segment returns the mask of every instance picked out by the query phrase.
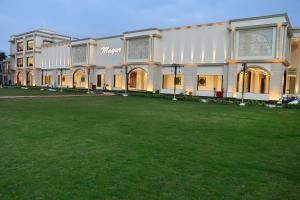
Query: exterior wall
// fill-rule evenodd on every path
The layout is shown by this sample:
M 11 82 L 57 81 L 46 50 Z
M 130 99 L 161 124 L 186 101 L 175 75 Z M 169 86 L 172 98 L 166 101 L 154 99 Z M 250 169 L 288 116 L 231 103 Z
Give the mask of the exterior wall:
M 124 51 L 123 44 L 123 40 L 121 40 L 121 37 L 113 37 L 115 38 L 100 39 L 96 39 L 96 44 L 92 61 L 92 65 L 99 66 L 121 66 L 123 62 Z
M 214 24 L 216 25 L 206 26 L 194 27 L 178 29 L 164 30 L 161 33 L 162 36 L 161 41 L 161 53 L 162 57 L 161 62 L 163 64 L 171 64 L 175 63 L 182 64 L 209 63 L 225 63 L 229 50 L 229 33 L 227 29 L 229 25 L 226 23 Z
M 41 76 L 52 75 L 51 86 L 58 86 L 58 76 L 62 74 L 67 77 L 67 81 L 63 86 L 74 87 L 74 73 L 80 70 L 85 74 L 86 79 L 89 73 L 89 86 L 86 80 L 83 86 L 87 88 L 97 84 L 97 74 L 105 75 L 104 83 L 112 90 L 126 89 L 125 65 L 128 67 L 128 71 L 139 68 L 144 70 L 147 75 L 145 91 L 154 91 L 158 90 L 162 93 L 173 93 L 173 89 L 163 89 L 163 74 L 174 74 L 172 64 L 181 64 L 180 73 L 183 77 L 183 89 L 177 89 L 175 93 L 182 93 L 200 96 L 215 96 L 212 83 L 216 78 L 218 89 L 223 92 L 225 97 L 241 98 L 241 93 L 237 92 L 237 76 L 242 69 L 242 63 L 247 63 L 249 67 L 256 67 L 264 70 L 270 74 L 269 90 L 268 94 L 248 93 L 244 94 L 246 99 L 277 100 L 281 97 L 283 90 L 283 79 L 285 71 L 291 63 L 289 69 L 293 69 L 296 76 L 296 92 L 300 92 L 299 83 L 300 72 L 299 68 L 300 51 L 298 50 L 299 44 L 292 40 L 290 24 L 286 14 L 270 16 L 233 20 L 227 22 L 163 29 L 150 29 L 126 32 L 121 35 L 104 38 L 92 38 L 76 40 L 53 33 L 37 31 L 11 37 L 12 68 L 16 69 L 14 78 L 16 83 L 18 73 L 22 70 L 23 76 L 22 84 L 26 85 L 26 73 L 31 72 L 34 78 L 34 85 L 46 85 L 41 83 Z M 198 76 L 206 76 L 209 89 L 201 91 L 197 89 L 198 83 Z M 114 87 L 114 81 L 115 75 L 122 75 L 122 82 L 121 87 Z M 34 50 L 26 51 L 26 40 L 34 40 Z M 24 52 L 16 52 L 17 41 L 24 41 Z M 25 66 L 27 56 L 34 56 L 34 66 Z M 23 58 L 23 67 L 17 67 L 17 58 Z M 45 39 L 55 43 L 47 45 L 42 45 Z M 294 48 L 290 49 L 293 43 Z M 98 90 L 104 87 L 97 87 Z
M 36 31 L 28 32 L 23 34 L 17 35 L 12 36 L 10 40 L 11 46 L 11 51 L 12 59 L 11 57 L 12 69 L 16 71 L 13 75 L 15 85 L 17 82 L 17 74 L 21 71 L 23 74 L 23 78 L 22 85 L 27 85 L 27 78 L 26 74 L 30 72 L 33 76 L 33 80 L 32 84 L 33 86 L 37 85 L 41 85 L 41 71 L 43 59 L 47 59 L 48 53 L 43 55 L 42 54 L 42 46 L 45 41 L 55 43 L 62 41 L 69 40 L 70 38 L 53 32 L 41 30 L 34 30 Z M 17 51 L 17 42 L 23 42 L 23 51 Z M 27 66 L 27 57 L 33 57 L 33 66 Z M 17 67 L 17 58 L 23 58 L 23 67 Z M 31 40 L 33 41 L 33 49 L 27 49 L 27 41 Z M 59 58 L 55 58 L 56 60 Z

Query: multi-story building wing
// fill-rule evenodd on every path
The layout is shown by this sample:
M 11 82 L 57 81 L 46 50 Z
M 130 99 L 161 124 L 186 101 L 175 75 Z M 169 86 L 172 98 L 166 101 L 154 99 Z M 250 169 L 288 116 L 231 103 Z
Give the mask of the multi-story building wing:
M 14 83 L 20 85 L 26 85 L 30 86 L 41 85 L 41 61 L 42 45 L 52 43 L 54 43 L 67 40 L 71 40 L 71 38 L 51 31 L 43 30 L 36 30 L 25 33 L 11 36 L 10 40 L 11 48 L 11 59 L 12 69 L 15 70 L 15 76 Z
M 189 94 L 200 96 L 219 96 L 241 98 L 243 90 L 246 99 L 277 100 L 284 94 L 295 95 L 300 93 L 300 45 L 300 29 L 293 29 L 286 14 L 273 15 L 231 20 L 222 22 L 162 29 L 154 28 L 125 32 L 121 35 L 101 38 L 71 39 L 63 36 L 55 35 L 56 39 L 52 44 L 42 44 L 34 51 L 24 52 L 24 42 L 31 41 L 31 36 L 35 42 L 38 36 L 32 32 L 30 37 L 25 34 L 13 37 L 12 48 L 13 58 L 12 63 L 16 68 L 16 73 L 15 83 L 20 84 L 60 87 L 71 87 L 84 88 L 93 87 L 97 89 L 123 90 L 127 87 L 134 91 L 158 91 L 162 93 L 174 93 L 174 82 L 176 86 L 176 93 Z M 180 64 L 176 71 L 176 80 L 174 76 L 175 69 L 173 64 Z M 247 68 L 243 68 L 243 63 L 247 63 Z M 32 55 L 34 64 L 30 65 Z M 33 73 L 31 77 L 28 72 Z
M 0 85 L 11 85 L 12 83 L 12 77 L 13 73 L 11 73 L 11 68 L 10 59 L 6 59 L 0 62 Z

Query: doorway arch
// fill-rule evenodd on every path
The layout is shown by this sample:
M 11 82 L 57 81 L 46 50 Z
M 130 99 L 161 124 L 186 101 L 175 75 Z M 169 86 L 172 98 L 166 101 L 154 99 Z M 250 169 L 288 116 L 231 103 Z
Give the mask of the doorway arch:
M 86 74 L 83 70 L 80 69 L 76 70 L 73 74 L 73 87 L 78 88 L 86 88 L 87 85 Z
M 26 82 L 28 86 L 33 86 L 33 76 L 32 72 L 28 71 L 30 72 L 27 72 L 26 77 L 26 81 L 28 82 Z
M 245 75 L 244 88 L 244 92 L 247 93 L 263 94 L 267 94 L 269 93 L 270 83 L 270 79 L 271 75 L 269 71 L 262 67 L 258 66 L 251 66 L 247 68 Z M 238 72 L 237 77 L 237 92 L 242 92 L 243 78 L 243 70 L 242 70 Z
M 147 86 L 148 74 L 146 70 L 142 68 L 138 67 L 133 69 L 128 72 L 128 86 L 129 90 L 140 91 L 145 91 L 147 90 Z
M 19 71 L 17 74 L 17 85 L 21 86 L 23 83 L 23 72 Z

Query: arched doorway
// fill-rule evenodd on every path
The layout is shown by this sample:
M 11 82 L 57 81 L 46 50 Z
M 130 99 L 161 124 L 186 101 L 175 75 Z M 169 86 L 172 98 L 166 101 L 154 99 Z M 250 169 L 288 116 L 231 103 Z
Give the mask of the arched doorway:
M 19 86 L 23 84 L 23 74 L 20 70 L 17 74 L 17 85 L 19 85 Z
M 80 88 L 86 88 L 87 86 L 87 84 L 86 75 L 84 71 L 79 69 L 80 70 L 76 70 L 73 75 L 73 87 Z
M 146 91 L 147 89 L 147 84 L 148 74 L 144 69 L 140 68 L 135 68 L 130 71 L 129 70 L 128 77 L 128 86 L 129 90 L 135 90 Z
M 27 72 L 26 77 L 27 82 L 27 86 L 33 86 L 33 76 L 32 72 Z
M 261 67 L 255 66 L 251 67 L 248 67 L 246 72 L 245 74 L 244 89 L 244 93 L 263 94 L 267 94 L 269 93 L 270 81 L 270 74 L 268 71 Z M 242 92 L 243 79 L 244 75 L 242 70 L 237 75 L 237 92 Z

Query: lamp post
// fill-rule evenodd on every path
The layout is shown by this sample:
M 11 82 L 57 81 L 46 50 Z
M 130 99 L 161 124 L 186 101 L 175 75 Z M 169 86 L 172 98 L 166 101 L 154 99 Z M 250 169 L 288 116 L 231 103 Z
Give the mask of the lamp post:
M 43 87 L 44 83 L 44 70 L 42 68 L 41 73 L 42 73 L 41 78 L 41 84 Z
M 90 80 L 89 82 L 90 74 L 90 68 L 88 68 L 88 92 L 86 93 L 90 94 Z
M 244 89 L 245 81 L 245 77 L 247 70 L 247 64 L 245 63 L 242 64 L 243 68 L 243 73 L 242 88 L 242 94 L 240 106 L 245 106 L 246 104 L 244 102 Z
M 176 91 L 177 77 L 177 68 L 180 67 L 178 64 L 173 64 L 174 70 L 174 88 L 173 99 L 171 100 L 176 101 L 177 100 L 176 95 Z
M 123 96 L 128 96 L 128 67 L 129 66 L 125 65 L 125 94 L 124 92 Z
M 62 85 L 62 74 L 63 70 L 64 69 L 60 68 L 60 92 L 63 92 Z

